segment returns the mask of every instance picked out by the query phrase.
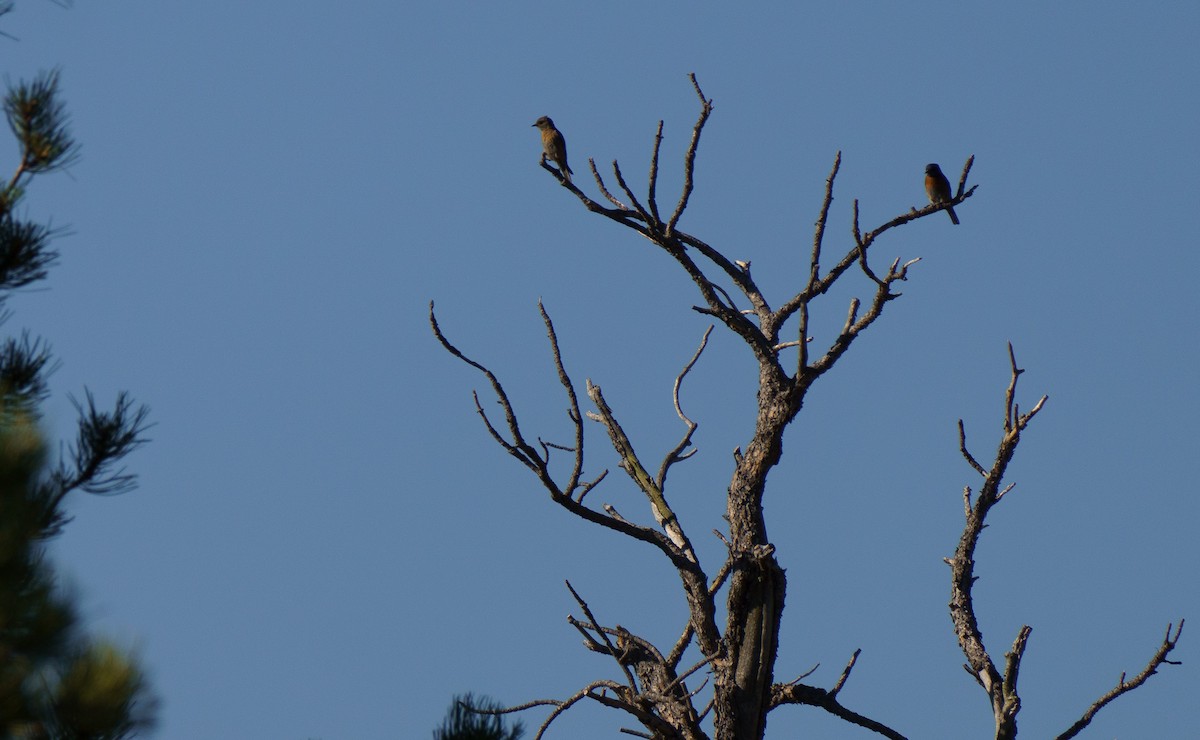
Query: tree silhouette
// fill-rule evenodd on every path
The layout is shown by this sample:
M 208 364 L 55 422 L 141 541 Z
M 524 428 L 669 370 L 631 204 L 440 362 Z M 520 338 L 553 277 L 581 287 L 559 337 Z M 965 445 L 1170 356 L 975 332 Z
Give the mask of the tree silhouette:
M 612 657 L 621 678 L 594 680 L 565 699 L 538 699 L 508 710 L 552 706 L 535 739 L 563 712 L 585 699 L 625 712 L 642 727 L 623 731 L 639 737 L 700 739 L 712 736 L 724 740 L 763 738 L 769 711 L 788 704 L 810 705 L 889 738 L 904 738 L 899 730 L 842 704 L 839 695 L 858 660 L 856 650 L 832 688 L 807 685 L 802 679 L 777 682 L 775 664 L 788 581 L 768 535 L 763 503 L 768 474 L 781 460 L 784 431 L 801 411 L 808 392 L 878 321 L 919 258 L 871 265 L 874 244 L 897 227 L 968 202 L 978 186 L 966 187 L 974 157 L 966 160 L 951 198 L 905 212 L 867 231 L 861 226 L 857 199 L 852 203 L 852 241 L 829 258 L 825 233 L 842 153 L 835 156 L 815 226 L 808 269 L 794 292 L 777 303 L 762 293 L 748 262 L 734 261 L 703 240 L 678 228 L 695 186 L 695 162 L 702 133 L 714 108 L 692 75 L 691 81 L 701 106 L 683 162 L 683 188 L 670 214 L 660 208 L 657 190 L 663 124 L 660 120 L 653 144 L 646 197 L 635 195 L 616 160 L 611 167 L 620 196 L 614 195 L 592 160 L 588 162 L 603 203 L 593 199 L 543 160 L 542 166 L 588 210 L 635 232 L 671 258 L 693 284 L 701 301 L 693 310 L 712 318 L 740 340 L 757 365 L 757 408 L 753 434 L 734 452 L 724 514 L 728 531 L 719 532 L 727 557 L 714 569 L 701 563 L 685 526 L 669 504 L 667 478 L 673 466 L 689 458 L 697 422 L 687 416 L 680 401 L 680 386 L 707 346 L 708 334 L 674 381 L 674 405 L 687 431 L 654 469 L 637 450 L 598 386 L 587 380 L 584 389 L 595 410 L 583 413 L 577 388 L 567 372 L 551 317 L 539 303 L 560 385 L 567 401 L 572 440 L 562 444 L 528 436 L 501 381 L 488 367 L 464 354 L 443 334 L 430 303 L 430 325 L 443 348 L 483 374 L 502 408 L 503 423 L 494 423 L 475 395 L 475 407 L 492 439 L 530 471 L 556 505 L 582 519 L 652 546 L 675 567 L 690 616 L 675 644 L 662 648 L 616 624 L 602 624 L 584 598 L 567 583 L 583 617 L 570 619 L 590 650 Z M 1015 737 L 1020 703 L 1016 679 L 1030 627 L 1023 627 L 999 668 L 984 646 L 972 597 L 974 554 L 988 512 L 1004 498 L 1003 478 L 1025 428 L 1045 406 L 1046 396 L 1022 414 L 1015 398 L 1019 369 L 1010 345 L 1011 381 L 1007 390 L 1004 430 L 994 462 L 982 466 L 967 449 L 965 428 L 960 421 L 960 449 L 965 460 L 983 480 L 977 493 L 965 487 L 966 525 L 952 559 L 952 622 L 969 671 L 987 694 L 993 707 L 997 738 Z M 584 477 L 585 426 L 588 419 L 602 426 L 623 470 L 646 498 L 655 524 L 641 524 L 606 504 L 596 507 L 586 498 L 606 477 L 607 471 Z M 809 347 L 824 330 L 812 323 L 835 284 L 844 284 L 859 273 L 870 296 L 852 300 L 823 353 Z M 1181 631 L 1173 626 L 1141 674 L 1104 695 L 1061 738 L 1073 737 L 1107 701 L 1143 683 L 1167 659 Z M 570 455 L 569 473 L 550 463 L 554 452 Z M 692 688 L 687 683 L 704 670 L 711 677 Z M 724 619 L 716 598 L 724 590 Z M 683 658 L 699 651 L 689 666 Z

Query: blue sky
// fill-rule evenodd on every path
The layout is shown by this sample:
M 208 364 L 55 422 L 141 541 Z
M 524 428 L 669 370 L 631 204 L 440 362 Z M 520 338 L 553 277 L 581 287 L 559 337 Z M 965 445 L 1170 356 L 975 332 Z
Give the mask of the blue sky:
M 69 393 L 129 391 L 152 408 L 153 442 L 128 460 L 141 488 L 112 500 L 79 499 L 55 553 L 96 627 L 140 649 L 163 701 L 161 738 L 426 738 L 455 692 L 475 690 L 508 702 L 569 695 L 615 666 L 581 648 L 564 579 L 570 579 L 601 619 L 669 644 L 686 617 L 675 577 L 654 552 L 556 511 L 531 478 L 485 436 L 469 397 L 483 380 L 434 344 L 425 317 L 432 298 L 448 336 L 502 376 L 531 435 L 564 440 L 568 429 L 535 304 L 540 296 L 555 320 L 571 377 L 597 381 L 642 453 L 655 460 L 681 436 L 669 389 L 707 327 L 690 283 L 645 241 L 587 212 L 540 167 L 536 117 L 550 114 L 565 133 L 577 182 L 594 196 L 585 161 L 619 162 L 642 184 L 656 122 L 665 120 L 661 198 L 673 203 L 697 102 L 685 75 L 693 71 L 716 106 L 701 145 L 695 195 L 680 227 L 752 265 L 774 302 L 798 289 L 829 165 L 843 151 L 826 249 L 845 249 L 854 197 L 868 226 L 923 204 L 922 166 L 939 161 L 953 180 L 972 153 L 977 196 L 958 208 L 962 226 L 936 216 L 894 231 L 876 246 L 878 260 L 923 258 L 882 319 L 811 392 L 770 481 L 766 514 L 790 587 L 776 677 L 783 681 L 821 664 L 808 681 L 830 687 L 854 649 L 864 649 L 842 701 L 916 738 L 982 736 L 992 725 L 984 695 L 963 670 L 948 618 L 949 556 L 962 529 L 961 488 L 977 480 L 958 454 L 955 421 L 963 417 L 976 456 L 987 458 L 998 442 L 1009 341 L 1016 347 L 1024 407 L 1049 394 L 1009 473 L 1017 487 L 994 514 L 979 551 L 977 602 L 991 654 L 1000 657 L 1023 623 L 1034 629 L 1021 671 L 1023 732 L 1037 738 L 1063 731 L 1124 672 L 1140 671 L 1170 621 L 1200 618 L 1197 459 L 1196 171 L 1200 163 L 1196 4 L 826 3 L 810 8 L 705 8 L 692 3 L 75 3 L 22 0 L 4 22 L 4 72 L 11 81 L 57 66 L 83 157 L 69 172 L 34 181 L 28 209 L 70 230 L 48 284 L 12 299 L 8 330 L 42 334 L 62 361 L 47 419 L 52 434 L 70 433 Z M 682 391 L 700 453 L 672 473 L 673 503 L 713 571 L 722 545 L 700 534 L 719 526 L 733 446 L 745 443 L 753 418 L 754 368 L 741 344 L 719 330 Z M 1195 635 L 1186 628 L 1175 665 L 1098 715 L 1091 737 L 1200 737 Z M 792 707 L 771 714 L 769 737 L 869 737 L 813 710 Z M 645 520 L 644 504 L 621 476 L 595 428 L 589 465 L 615 473 L 592 495 Z M 624 719 L 588 706 L 563 718 L 551 737 L 614 738 Z M 860 280 L 813 309 L 814 343 L 822 347 L 839 327 Z

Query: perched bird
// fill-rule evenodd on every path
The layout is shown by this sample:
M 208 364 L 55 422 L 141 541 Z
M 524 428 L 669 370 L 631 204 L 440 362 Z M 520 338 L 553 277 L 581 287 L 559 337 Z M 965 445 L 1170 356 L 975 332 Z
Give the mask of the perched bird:
M 565 141 L 561 133 L 556 129 L 552 119 L 547 116 L 541 116 L 533 125 L 540 129 L 544 149 L 541 161 L 545 162 L 548 156 L 557 166 L 566 181 L 570 184 L 572 171 L 567 163 L 567 155 Z
M 951 185 L 936 163 L 929 163 L 925 169 L 925 186 L 930 203 L 942 203 L 952 200 Z M 952 207 L 947 207 L 946 210 L 953 224 L 958 225 L 960 222 Z

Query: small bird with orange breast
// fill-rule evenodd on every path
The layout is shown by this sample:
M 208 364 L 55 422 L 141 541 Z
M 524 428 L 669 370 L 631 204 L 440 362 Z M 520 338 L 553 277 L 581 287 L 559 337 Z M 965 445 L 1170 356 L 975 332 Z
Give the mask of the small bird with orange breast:
M 547 116 L 542 116 L 532 125 L 539 128 L 544 150 L 540 161 L 545 162 L 547 158 L 554 162 L 567 183 L 571 183 L 571 177 L 572 171 L 567 163 L 567 152 L 564 138 L 561 133 L 556 129 L 552 119 Z
M 936 163 L 929 163 L 925 169 L 925 186 L 928 197 L 931 203 L 944 203 L 952 200 L 951 185 Z M 958 225 L 960 221 L 952 207 L 947 206 L 946 210 L 953 224 Z

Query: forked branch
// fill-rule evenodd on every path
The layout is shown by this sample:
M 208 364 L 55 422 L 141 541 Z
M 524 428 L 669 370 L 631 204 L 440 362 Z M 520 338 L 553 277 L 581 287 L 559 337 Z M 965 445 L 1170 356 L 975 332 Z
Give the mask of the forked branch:
M 669 239 L 673 235 L 675 228 L 687 205 L 694 187 L 694 169 L 696 153 L 703 128 L 713 109 L 713 99 L 706 98 L 698 84 L 694 73 L 690 73 L 689 78 L 701 103 L 701 113 L 693 129 L 692 137 L 685 158 L 685 181 L 680 199 L 665 229 L 665 236 Z
M 1175 648 L 1182 631 L 1184 622 L 1182 618 L 1172 634 L 1173 624 L 1168 624 L 1164 638 L 1158 649 L 1141 672 L 1131 679 L 1126 680 L 1126 674 L 1122 673 L 1116 686 L 1098 699 L 1085 711 L 1082 717 L 1063 733 L 1057 736 L 1056 740 L 1067 740 L 1074 737 L 1090 723 L 1099 710 L 1120 696 L 1139 687 L 1157 672 L 1157 668 L 1163 664 L 1180 665 L 1180 661 L 1172 661 L 1167 658 Z
M 680 401 L 680 391 L 683 380 L 698 360 L 707 345 L 713 326 L 710 325 L 706 330 L 698 349 L 676 378 L 673 389 L 673 401 L 676 412 L 687 428 L 685 435 L 680 441 L 664 458 L 655 481 L 660 490 L 665 490 L 665 485 L 667 474 L 671 466 L 690 457 L 696 452 L 695 448 L 684 453 L 691 445 L 691 438 L 698 427 L 697 423 L 692 420 L 683 412 Z
M 668 503 L 663 491 L 650 476 L 633 447 L 632 443 L 605 400 L 599 387 L 588 380 L 587 391 L 598 412 L 588 416 L 602 423 L 608 432 L 613 446 L 620 457 L 619 466 L 624 469 L 650 502 L 652 514 L 659 525 L 678 549 L 680 555 L 693 563 L 698 563 L 693 549 L 678 519 Z
M 984 483 L 972 506 L 969 487 L 964 491 L 966 519 L 964 530 L 953 558 L 946 560 L 952 569 L 952 595 L 950 610 L 956 636 L 967 661 L 967 669 L 988 694 L 993 710 L 997 739 L 1015 737 L 1020 701 L 1017 685 L 1020 663 L 1031 628 L 1023 625 L 1006 658 L 1004 673 L 999 670 L 985 648 L 973 602 L 972 591 L 976 578 L 974 574 L 974 553 L 989 511 L 1011 487 L 1000 490 L 1003 477 L 1020 441 L 1020 434 L 1045 404 L 1047 397 L 1043 396 L 1028 413 L 1020 414 L 1015 403 L 1015 392 L 1018 378 L 1024 371 L 1018 368 L 1010 342 L 1008 346 L 1011 373 L 1010 382 L 1006 391 L 1004 433 L 991 469 L 986 472 L 966 448 L 965 427 L 959 420 L 960 451 L 972 469 L 985 475 Z
M 676 674 L 674 665 L 670 665 L 650 642 L 617 625 L 611 628 L 601 626 L 586 603 L 568 581 L 567 586 L 589 621 L 585 623 L 570 617 L 569 622 L 584 635 L 586 645 L 591 650 L 609 655 L 617 661 L 627 680 L 627 685 L 612 698 L 605 695 L 589 697 L 601 703 L 630 713 L 645 727 L 659 736 L 700 739 L 705 737 L 699 726 L 700 721 L 684 682 L 687 677 L 711 661 L 706 658 L 683 674 Z M 615 643 L 609 636 L 615 636 Z
M 623 518 L 591 509 L 582 503 L 582 494 L 577 500 L 571 496 L 572 488 L 560 486 L 550 471 L 548 445 L 540 452 L 526 440 L 511 402 L 498 378 L 489 368 L 465 355 L 446 338 L 437 321 L 431 301 L 429 317 L 432 330 L 441 345 L 450 353 L 483 374 L 488 380 L 504 414 L 508 437 L 502 434 L 492 423 L 475 394 L 475 406 L 490 436 L 505 450 L 533 472 L 554 502 L 579 517 L 655 546 L 666 555 L 677 568 L 692 573 L 693 578 L 705 579 L 693 556 L 688 558 L 666 534 L 651 528 L 637 525 Z M 555 333 L 548 315 L 542 307 L 542 314 L 546 323 L 558 373 L 571 404 L 569 413 L 575 432 L 574 463 L 566 484 L 572 487 L 578 485 L 585 493 L 603 478 L 603 473 L 590 483 L 578 484 L 582 469 L 584 443 L 576 393 L 563 367 Z
M 839 702 L 838 695 L 844 686 L 862 650 L 856 650 L 847 664 L 834 687 L 828 690 L 803 684 L 798 679 L 787 684 L 776 684 L 772 686 L 770 706 L 774 708 L 788 704 L 797 704 L 818 707 L 852 724 L 865 728 L 892 740 L 906 740 L 905 736 L 884 724 L 848 709 Z

